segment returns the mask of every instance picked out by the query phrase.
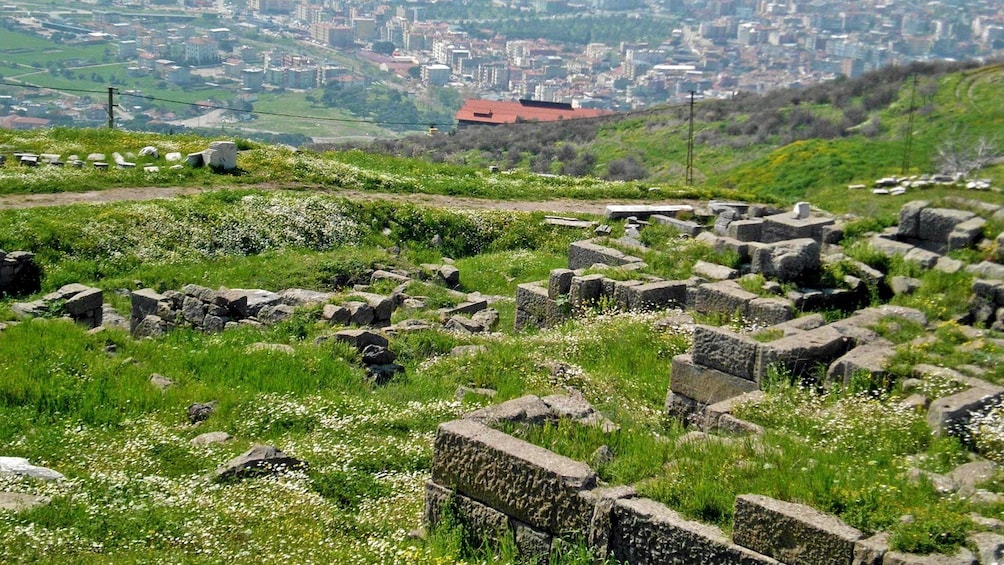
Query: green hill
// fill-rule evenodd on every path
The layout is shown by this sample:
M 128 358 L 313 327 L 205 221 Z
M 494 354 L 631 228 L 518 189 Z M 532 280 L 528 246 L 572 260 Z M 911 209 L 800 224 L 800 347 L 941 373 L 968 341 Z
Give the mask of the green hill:
M 733 189 L 767 200 L 789 201 L 808 198 L 840 211 L 846 209 L 846 184 L 871 182 L 880 177 L 896 174 L 910 175 L 939 172 L 938 148 L 953 142 L 959 151 L 983 139 L 994 141 L 1004 121 L 1004 103 L 998 94 L 1004 74 L 1001 64 L 986 65 L 937 63 L 886 68 L 853 80 L 842 79 L 802 89 L 770 92 L 761 96 L 744 94 L 730 100 L 702 100 L 694 105 L 694 184 L 709 189 Z M 527 123 L 491 128 L 469 128 L 448 136 L 418 137 L 376 143 L 368 149 L 397 154 L 420 155 L 437 161 L 506 167 L 570 175 L 592 175 L 613 180 L 628 179 L 671 185 L 684 185 L 690 112 L 688 105 L 673 105 L 609 117 L 555 125 Z M 989 167 L 978 174 L 1000 180 L 1001 167 Z M 912 118 L 912 136 L 906 136 Z

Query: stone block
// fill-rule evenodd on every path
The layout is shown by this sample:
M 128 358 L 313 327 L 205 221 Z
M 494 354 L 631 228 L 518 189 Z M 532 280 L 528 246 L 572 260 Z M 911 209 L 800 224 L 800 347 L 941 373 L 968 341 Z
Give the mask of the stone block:
M 701 232 L 695 239 L 704 243 L 710 246 L 718 253 L 728 252 L 735 253 L 739 256 L 741 262 L 748 262 L 750 258 L 750 244 L 730 237 L 721 237 L 709 232 Z
M 747 308 L 746 319 L 761 324 L 774 325 L 788 321 L 794 318 L 795 314 L 794 304 L 790 300 L 781 298 L 756 298 L 748 303 Z
M 726 231 L 727 236 L 734 239 L 745 242 L 755 242 L 761 240 L 764 220 L 759 219 L 741 220 L 736 220 L 730 223 Z
M 603 282 L 604 277 L 600 274 L 591 274 L 593 275 L 573 276 L 571 280 L 569 294 L 569 302 L 575 307 L 584 308 L 596 303 L 600 298 L 602 294 Z
M 966 271 L 972 273 L 977 276 L 985 279 L 1004 280 L 1004 265 L 987 261 L 983 261 L 975 265 L 970 265 L 966 267 Z
M 441 319 L 448 319 L 454 316 L 461 315 L 470 316 L 487 308 L 488 304 L 487 300 L 482 299 L 480 300 L 472 300 L 463 302 L 454 307 L 441 309 L 439 312 Z
M 556 454 L 465 418 L 441 424 L 437 429 L 431 475 L 433 481 L 486 504 L 534 528 L 552 534 L 587 536 L 592 509 L 578 493 L 596 487 L 597 477 L 587 465 Z
M 826 367 L 834 360 L 844 354 L 855 344 L 853 339 L 845 335 L 830 325 L 781 338 L 761 345 L 754 374 L 758 383 L 767 373 L 769 367 L 773 365 L 797 377 L 809 376 L 821 366 Z
M 835 223 L 834 218 L 812 217 L 802 219 L 793 217 L 791 213 L 782 213 L 765 217 L 761 230 L 761 241 L 765 243 L 774 243 L 789 240 L 809 238 L 818 241 L 822 241 L 822 229 Z
M 384 347 L 388 347 L 389 343 L 387 338 L 373 331 L 361 329 L 349 329 L 336 332 L 332 337 L 337 341 L 341 341 L 349 344 L 361 352 L 367 345 L 376 345 Z
M 615 304 L 621 311 L 628 311 L 632 309 L 632 301 L 633 297 L 632 288 L 645 284 L 641 281 L 635 279 L 630 281 L 615 281 L 613 287 L 612 296 Z
M 714 280 L 722 280 L 735 279 L 739 277 L 739 272 L 735 269 L 722 265 L 706 262 L 702 260 L 698 260 L 693 267 L 693 271 L 694 275 L 707 279 Z
M 72 317 L 77 318 L 86 315 L 95 311 L 101 311 L 103 303 L 103 290 L 96 288 L 88 288 L 75 294 L 66 300 L 62 308 Z
M 238 149 L 236 143 L 229 141 L 212 141 L 210 145 L 203 153 L 203 161 L 206 165 L 220 170 L 229 171 L 237 168 Z
M 937 253 L 918 247 L 914 247 L 907 252 L 904 256 L 904 259 L 908 261 L 917 263 L 924 268 L 929 269 L 934 267 L 942 257 L 942 256 Z
M 925 208 L 920 212 L 917 238 L 941 244 L 946 244 L 951 233 L 957 226 L 976 217 L 975 213 L 968 211 L 938 208 Z
M 497 404 L 491 405 L 474 411 L 466 415 L 465 418 L 480 422 L 490 426 L 503 422 L 513 422 L 533 424 L 543 424 L 553 417 L 551 408 L 541 399 L 534 395 L 528 395 Z
M 969 435 L 966 428 L 973 414 L 1001 401 L 1004 397 L 1004 388 L 991 385 L 974 387 L 947 397 L 935 399 L 928 408 L 927 421 L 936 434 L 943 434 L 954 435 L 965 438 Z
M 552 269 L 549 275 L 548 284 L 548 297 L 552 299 L 556 299 L 569 293 L 572 279 L 574 275 L 573 271 L 569 269 Z
M 983 234 L 983 229 L 987 221 L 979 217 L 975 217 L 957 225 L 949 234 L 947 238 L 947 248 L 951 250 L 971 247 L 981 239 Z
M 749 302 L 758 298 L 756 295 L 743 289 L 738 283 L 732 280 L 701 284 L 697 288 L 695 310 L 701 314 L 722 313 L 729 315 L 738 314 L 744 317 L 747 315 Z
M 658 281 L 628 287 L 627 292 L 630 296 L 629 303 L 632 310 L 650 310 L 674 307 L 682 307 L 686 301 L 686 283 L 681 281 Z
M 545 328 L 559 323 L 570 315 L 570 308 L 548 298 L 548 290 L 537 283 L 524 283 L 517 286 L 516 297 L 516 314 L 514 327 L 517 331 L 528 327 Z
M 688 220 L 683 220 L 663 215 L 654 215 L 650 217 L 650 221 L 669 226 L 675 229 L 681 234 L 693 237 L 704 231 L 704 227 L 698 223 Z
M 605 212 L 606 218 L 611 219 L 634 217 L 638 219 L 644 219 L 656 214 L 672 217 L 681 213 L 691 213 L 695 209 L 689 205 L 608 205 Z
M 802 279 L 818 271 L 821 264 L 819 243 L 812 239 L 803 238 L 758 245 L 754 244 L 750 246 L 751 262 L 751 271 L 781 281 L 794 281 Z
M 682 395 L 702 405 L 714 404 L 739 395 L 756 390 L 758 388 L 755 382 L 712 368 L 696 364 L 691 354 L 683 354 L 673 357 L 670 376 L 670 391 L 674 394 Z
M 871 343 L 859 346 L 852 349 L 832 363 L 827 372 L 827 381 L 849 385 L 854 375 L 867 374 L 874 382 L 881 379 L 887 374 L 885 369 L 886 365 L 895 353 L 894 345 L 882 339 L 881 342 Z
M 613 266 L 620 266 L 643 261 L 640 258 L 628 255 L 618 250 L 596 244 L 592 240 L 573 242 L 570 246 L 568 255 L 569 259 L 569 269 L 579 269 L 588 268 L 597 263 Z
M 164 300 L 164 296 L 151 289 L 147 288 L 131 292 L 130 294 L 131 302 L 131 314 L 130 331 L 135 332 L 137 325 L 147 316 L 152 315 L 156 315 L 159 310 L 160 305 Z
M 644 498 L 617 499 L 613 505 L 612 529 L 609 544 L 609 557 L 620 562 L 642 565 L 659 565 L 671 563 L 713 565 L 756 565 L 777 564 L 775 560 L 734 544 L 716 527 L 689 520 L 660 503 Z
M 737 334 L 726 329 L 711 326 L 697 325 L 694 330 L 692 357 L 694 363 L 724 372 L 748 380 L 757 380 L 755 371 L 760 344 L 750 338 Z
M 479 539 L 470 539 L 464 540 L 476 547 L 484 541 L 497 542 L 502 540 L 509 529 L 509 518 L 503 513 L 471 498 L 457 493 L 432 481 L 426 483 L 425 494 L 424 523 L 434 528 L 440 524 L 444 513 L 448 512 L 466 526 L 463 530 L 477 535 Z
M 897 235 L 901 237 L 914 238 L 918 238 L 920 229 L 920 217 L 921 211 L 928 207 L 930 203 L 926 201 L 913 201 L 904 205 L 899 212 L 899 224 L 897 230 Z
M 742 495 L 737 497 L 734 516 L 733 539 L 737 544 L 791 565 L 848 565 L 854 557 L 855 542 L 864 537 L 860 531 L 847 525 L 834 516 L 825 514 L 805 505 L 781 501 L 758 495 Z

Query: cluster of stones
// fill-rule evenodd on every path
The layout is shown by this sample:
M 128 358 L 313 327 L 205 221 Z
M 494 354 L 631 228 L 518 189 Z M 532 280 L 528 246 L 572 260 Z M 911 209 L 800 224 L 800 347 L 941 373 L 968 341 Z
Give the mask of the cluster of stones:
M 426 486 L 425 522 L 437 526 L 447 512 L 467 526 L 463 531 L 492 541 L 510 535 L 522 560 L 543 562 L 569 544 L 585 541 L 595 556 L 630 563 L 771 564 L 784 563 L 908 564 L 935 563 L 928 558 L 889 551 L 884 533 L 869 538 L 836 518 L 807 506 L 756 495 L 743 495 L 736 498 L 734 526 L 731 539 L 716 527 L 689 520 L 659 502 L 638 496 L 631 486 L 604 487 L 590 466 L 513 437 L 492 427 L 502 422 L 542 423 L 565 417 L 609 429 L 612 424 L 579 397 L 555 396 L 541 398 L 528 396 L 474 412 L 466 417 L 439 425 L 435 439 L 431 479 Z M 981 563 L 990 563 L 1004 546 L 1004 536 L 982 533 L 970 539 L 979 550 Z M 954 478 L 970 485 L 986 475 L 986 467 L 961 469 Z M 977 563 L 973 553 L 963 548 L 953 560 L 936 562 Z M 703 433 L 693 432 L 679 441 L 695 441 Z
M 209 166 L 217 170 L 228 171 L 236 168 L 238 151 L 236 144 L 231 141 L 213 141 L 206 150 L 184 156 L 179 152 L 169 152 L 164 155 L 164 160 L 169 163 L 176 163 L 169 168 L 174 170 L 183 168 L 182 162 L 191 167 Z M 64 160 L 63 154 L 45 153 L 21 153 L 13 153 L 13 159 L 21 165 L 32 167 L 41 165 L 54 166 L 69 165 L 80 169 L 89 164 L 95 169 L 109 169 L 110 163 L 105 153 L 93 153 L 83 156 L 76 154 L 67 155 Z M 124 169 L 135 168 L 134 156 L 128 153 L 124 155 L 118 152 L 113 152 L 111 161 L 117 168 Z M 138 152 L 138 156 L 158 160 L 160 151 L 153 146 L 145 146 Z M 146 172 L 158 172 L 160 167 L 151 163 L 143 167 Z M 6 155 L 0 155 L 0 166 L 6 162 Z
M 75 283 L 66 285 L 56 291 L 48 294 L 37 300 L 30 302 L 12 304 L 12 311 L 20 317 L 28 318 L 33 317 L 67 317 L 89 328 L 95 328 L 102 325 L 104 316 L 103 290 Z
M 640 258 L 601 244 L 599 239 L 574 242 L 569 248 L 569 268 L 552 271 L 548 280 L 518 285 L 516 297 L 516 328 L 553 326 L 582 308 L 599 303 L 611 304 L 622 310 L 653 310 L 677 307 L 708 313 L 741 314 L 744 318 L 763 324 L 773 324 L 792 319 L 796 312 L 836 307 L 847 310 L 868 299 L 868 284 L 880 284 L 882 273 L 838 254 L 823 255 L 822 250 L 842 239 L 842 228 L 831 218 L 811 216 L 808 204 L 800 202 L 792 212 L 777 212 L 763 207 L 731 202 L 711 202 L 708 213 L 702 213 L 689 206 L 664 207 L 656 213 L 648 207 L 631 207 L 627 235 L 617 242 L 628 248 L 645 248 L 632 235 L 649 223 L 656 222 L 672 226 L 685 237 L 693 237 L 719 251 L 729 251 L 738 255 L 742 266 L 740 270 L 704 262 L 696 263 L 691 279 L 670 281 L 641 273 L 636 280 L 618 280 L 599 274 L 585 274 L 585 270 L 597 267 L 615 267 L 623 271 L 638 271 L 647 266 Z M 818 289 L 806 288 L 780 295 L 783 282 L 801 283 L 812 280 L 825 261 L 846 261 L 859 276 L 845 276 L 843 288 Z M 761 297 L 743 289 L 736 279 L 744 275 L 760 275 L 771 280 L 764 289 L 776 292 L 776 296 Z M 608 211 L 608 217 L 621 217 L 629 212 L 627 206 Z M 702 221 L 674 217 L 670 214 L 688 213 Z M 639 220 L 637 216 L 648 214 L 648 220 Z
M 863 285 L 882 285 L 886 274 L 844 257 L 838 245 L 843 230 L 831 219 L 811 217 L 804 203 L 788 214 L 720 205 L 716 221 L 682 219 L 661 213 L 629 220 L 622 247 L 638 246 L 630 238 L 651 221 L 669 224 L 686 235 L 739 254 L 750 272 L 765 275 L 770 286 L 782 281 L 798 282 L 825 263 L 839 261 L 857 272 L 843 282 L 848 287 L 765 299 L 743 290 L 736 280 L 742 273 L 717 265 L 695 264 L 695 279 L 668 282 L 639 274 L 636 281 L 619 281 L 583 272 L 600 264 L 635 272 L 645 266 L 641 259 L 591 240 L 571 245 L 568 269 L 553 270 L 548 281 L 520 285 L 517 291 L 516 327 L 553 325 L 571 315 L 572 309 L 605 300 L 624 309 L 682 308 L 699 312 L 737 313 L 766 325 L 750 335 L 696 323 L 683 311 L 669 317 L 665 323 L 693 330 L 692 352 L 674 357 L 665 410 L 697 427 L 679 441 L 729 441 L 711 433 L 761 435 L 763 429 L 734 415 L 735 406 L 763 398 L 762 388 L 771 370 L 800 379 L 818 379 L 820 366 L 826 367 L 823 385 L 848 383 L 857 376 L 882 382 L 896 347 L 871 329 L 881 324 L 909 323 L 928 326 L 927 318 L 918 310 L 889 306 L 861 308 L 845 319 L 827 324 L 819 313 L 794 318 L 795 314 L 836 295 L 831 305 L 857 301 Z M 497 422 L 551 417 L 534 396 L 479 411 L 470 417 L 441 425 L 436 436 L 432 481 L 427 486 L 426 521 L 436 525 L 446 507 L 475 531 L 493 537 L 509 532 L 524 558 L 545 560 L 568 539 L 586 540 L 594 554 L 626 562 L 922 564 L 931 563 L 996 563 L 1004 553 L 1004 536 L 988 532 L 975 533 L 956 555 L 915 556 L 890 551 L 885 532 L 869 538 L 836 518 L 805 506 L 754 495 L 738 496 L 731 539 L 714 527 L 687 520 L 658 502 L 637 497 L 631 487 L 604 488 L 588 465 L 525 443 L 490 427 Z M 980 245 L 985 222 L 977 213 L 931 207 L 926 203 L 911 203 L 902 209 L 899 227 L 871 239 L 903 245 L 896 253 L 923 265 L 953 272 L 965 268 L 984 277 L 973 284 L 976 297 L 968 321 L 980 324 L 998 323 L 1004 307 L 1004 279 L 991 261 L 967 267 L 942 255 L 950 250 Z M 934 434 L 957 435 L 966 442 L 970 419 L 1004 400 L 1004 388 L 979 378 L 983 368 L 965 366 L 966 372 L 919 364 L 903 384 L 905 408 L 924 411 Z M 992 463 L 978 458 L 942 476 L 915 468 L 908 470 L 914 479 L 930 481 L 939 491 L 996 504 L 1002 497 L 976 488 L 994 472 Z M 948 383 L 946 396 L 931 399 L 920 392 L 926 382 Z M 982 330 L 962 325 L 959 329 L 978 343 L 988 339 Z M 983 213 L 1002 214 L 996 205 L 978 205 Z M 990 254 L 1001 260 L 1003 234 Z M 926 334 L 906 346 L 925 344 L 933 338 Z M 622 217 L 647 211 L 617 209 Z
M 999 188 L 993 187 L 990 179 L 978 179 L 966 180 L 963 175 L 928 174 L 912 175 L 908 177 L 891 176 L 878 179 L 873 183 L 872 193 L 878 195 L 903 195 L 910 189 L 923 189 L 938 186 L 954 186 L 979 191 L 990 190 L 1000 192 Z M 859 190 L 867 188 L 865 184 L 852 184 L 847 187 L 853 190 Z
M 41 271 L 35 261 L 34 253 L 23 251 L 6 252 L 0 249 L 0 296 L 6 295 L 15 296 L 31 294 L 40 290 Z

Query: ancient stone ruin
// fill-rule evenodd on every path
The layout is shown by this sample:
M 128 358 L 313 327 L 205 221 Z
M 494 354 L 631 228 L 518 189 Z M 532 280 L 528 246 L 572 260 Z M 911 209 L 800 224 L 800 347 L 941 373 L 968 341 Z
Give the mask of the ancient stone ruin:
M 40 166 L 61 167 L 68 165 L 80 169 L 88 165 L 95 169 L 106 170 L 112 165 L 119 169 L 133 169 L 137 167 L 136 158 L 141 158 L 148 163 L 142 167 L 145 172 L 160 172 L 160 152 L 155 146 L 145 146 L 137 153 L 112 151 L 110 161 L 106 153 L 91 153 L 85 156 L 74 154 L 66 155 L 51 153 L 37 153 L 16 152 L 12 154 L 13 160 L 25 167 L 36 167 Z M 196 168 L 206 166 L 218 172 L 228 172 L 237 169 L 238 146 L 232 141 L 212 141 L 207 149 L 190 154 L 185 157 L 179 152 L 166 152 L 162 160 L 173 170 L 181 169 L 187 166 Z M 6 161 L 6 155 L 0 154 L 0 166 Z
M 885 273 L 845 257 L 839 245 L 843 228 L 832 218 L 814 217 L 805 202 L 784 213 L 741 204 L 711 203 L 712 215 L 690 210 L 686 219 L 652 213 L 648 210 L 615 210 L 611 217 L 629 217 L 626 237 L 609 244 L 605 237 L 571 244 L 568 269 L 552 270 L 548 280 L 519 285 L 516 295 L 516 328 L 547 328 L 597 305 L 625 310 L 677 310 L 672 319 L 693 329 L 693 349 L 673 358 L 664 411 L 692 426 L 691 441 L 708 441 L 720 433 L 756 436 L 765 430 L 733 415 L 738 404 L 758 401 L 771 374 L 815 382 L 817 386 L 848 385 L 855 376 L 883 380 L 896 347 L 874 331 L 880 323 L 909 323 L 928 328 L 928 318 L 918 310 L 888 305 L 868 306 L 869 290 L 884 285 Z M 431 479 L 426 488 L 426 523 L 438 525 L 447 509 L 471 531 L 492 540 L 510 534 L 522 559 L 545 561 L 566 542 L 585 542 L 597 557 L 633 563 L 814 563 L 878 564 L 995 563 L 1004 552 L 1004 536 L 987 532 L 971 535 L 968 546 L 954 555 L 915 556 L 891 551 L 884 533 L 869 538 L 835 517 L 803 505 L 752 494 L 737 496 L 731 537 L 712 526 L 689 520 L 659 502 L 639 497 L 631 486 L 604 487 L 587 463 L 571 460 L 495 429 L 503 422 L 537 423 L 586 415 L 586 425 L 613 425 L 577 400 L 578 410 L 555 410 L 568 401 L 530 396 L 502 403 L 439 426 L 435 440 Z M 930 207 L 925 201 L 904 205 L 898 226 L 870 239 L 875 250 L 949 272 L 965 269 L 977 275 L 969 315 L 955 322 L 1004 329 L 1004 233 L 991 243 L 984 241 L 985 215 L 1002 213 L 999 206 L 962 201 L 972 211 Z M 1004 400 L 1004 387 L 979 379 L 979 367 L 966 372 L 920 364 L 913 367 L 913 382 L 949 382 L 951 392 L 934 399 L 915 392 L 902 402 L 925 413 L 933 434 L 965 435 L 970 419 Z M 740 255 L 740 269 L 708 264 L 695 265 L 690 280 L 664 280 L 642 273 L 644 247 L 632 236 L 650 222 L 669 224 L 682 234 Z M 974 488 L 974 476 L 990 476 L 992 463 L 976 458 L 944 476 L 913 469 L 945 492 Z M 699 313 L 721 312 L 755 322 L 756 334 L 696 323 L 683 310 Z M 802 286 L 822 266 L 836 262 L 853 271 L 840 288 L 813 289 Z M 736 280 L 745 273 L 761 274 L 771 288 L 794 284 L 799 290 L 767 298 L 744 290 Z M 947 251 L 989 244 L 993 260 L 969 266 L 946 255 Z M 851 314 L 831 323 L 811 310 L 850 306 Z M 962 332 L 984 340 L 983 330 L 962 325 Z M 622 270 L 616 279 L 601 274 L 603 267 Z
M 41 272 L 35 261 L 33 253 L 23 251 L 7 252 L 0 250 L 0 296 L 20 296 L 34 293 L 40 291 Z

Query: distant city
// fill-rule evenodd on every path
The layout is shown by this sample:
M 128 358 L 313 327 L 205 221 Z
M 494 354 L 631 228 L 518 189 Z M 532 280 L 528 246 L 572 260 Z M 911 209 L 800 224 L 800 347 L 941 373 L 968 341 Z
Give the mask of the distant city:
M 1004 55 L 1004 17 L 1000 1 L 824 0 L 771 2 L 764 0 L 472 0 L 468 2 L 417 2 L 254 0 L 230 2 L 202 0 L 103 0 L 96 3 L 5 5 L 1 14 L 5 28 L 69 44 L 104 44 L 110 60 L 127 64 L 128 75 L 154 78 L 166 86 L 182 88 L 195 82 L 232 89 L 236 96 L 254 100 L 254 94 L 282 89 L 307 92 L 317 89 L 352 91 L 380 81 L 393 83 L 399 91 L 416 97 L 432 88 L 454 89 L 463 95 L 456 97 L 565 103 L 576 109 L 629 110 L 685 99 L 693 92 L 705 97 L 727 98 L 743 91 L 759 92 L 860 75 L 887 66 L 934 60 L 992 59 Z

